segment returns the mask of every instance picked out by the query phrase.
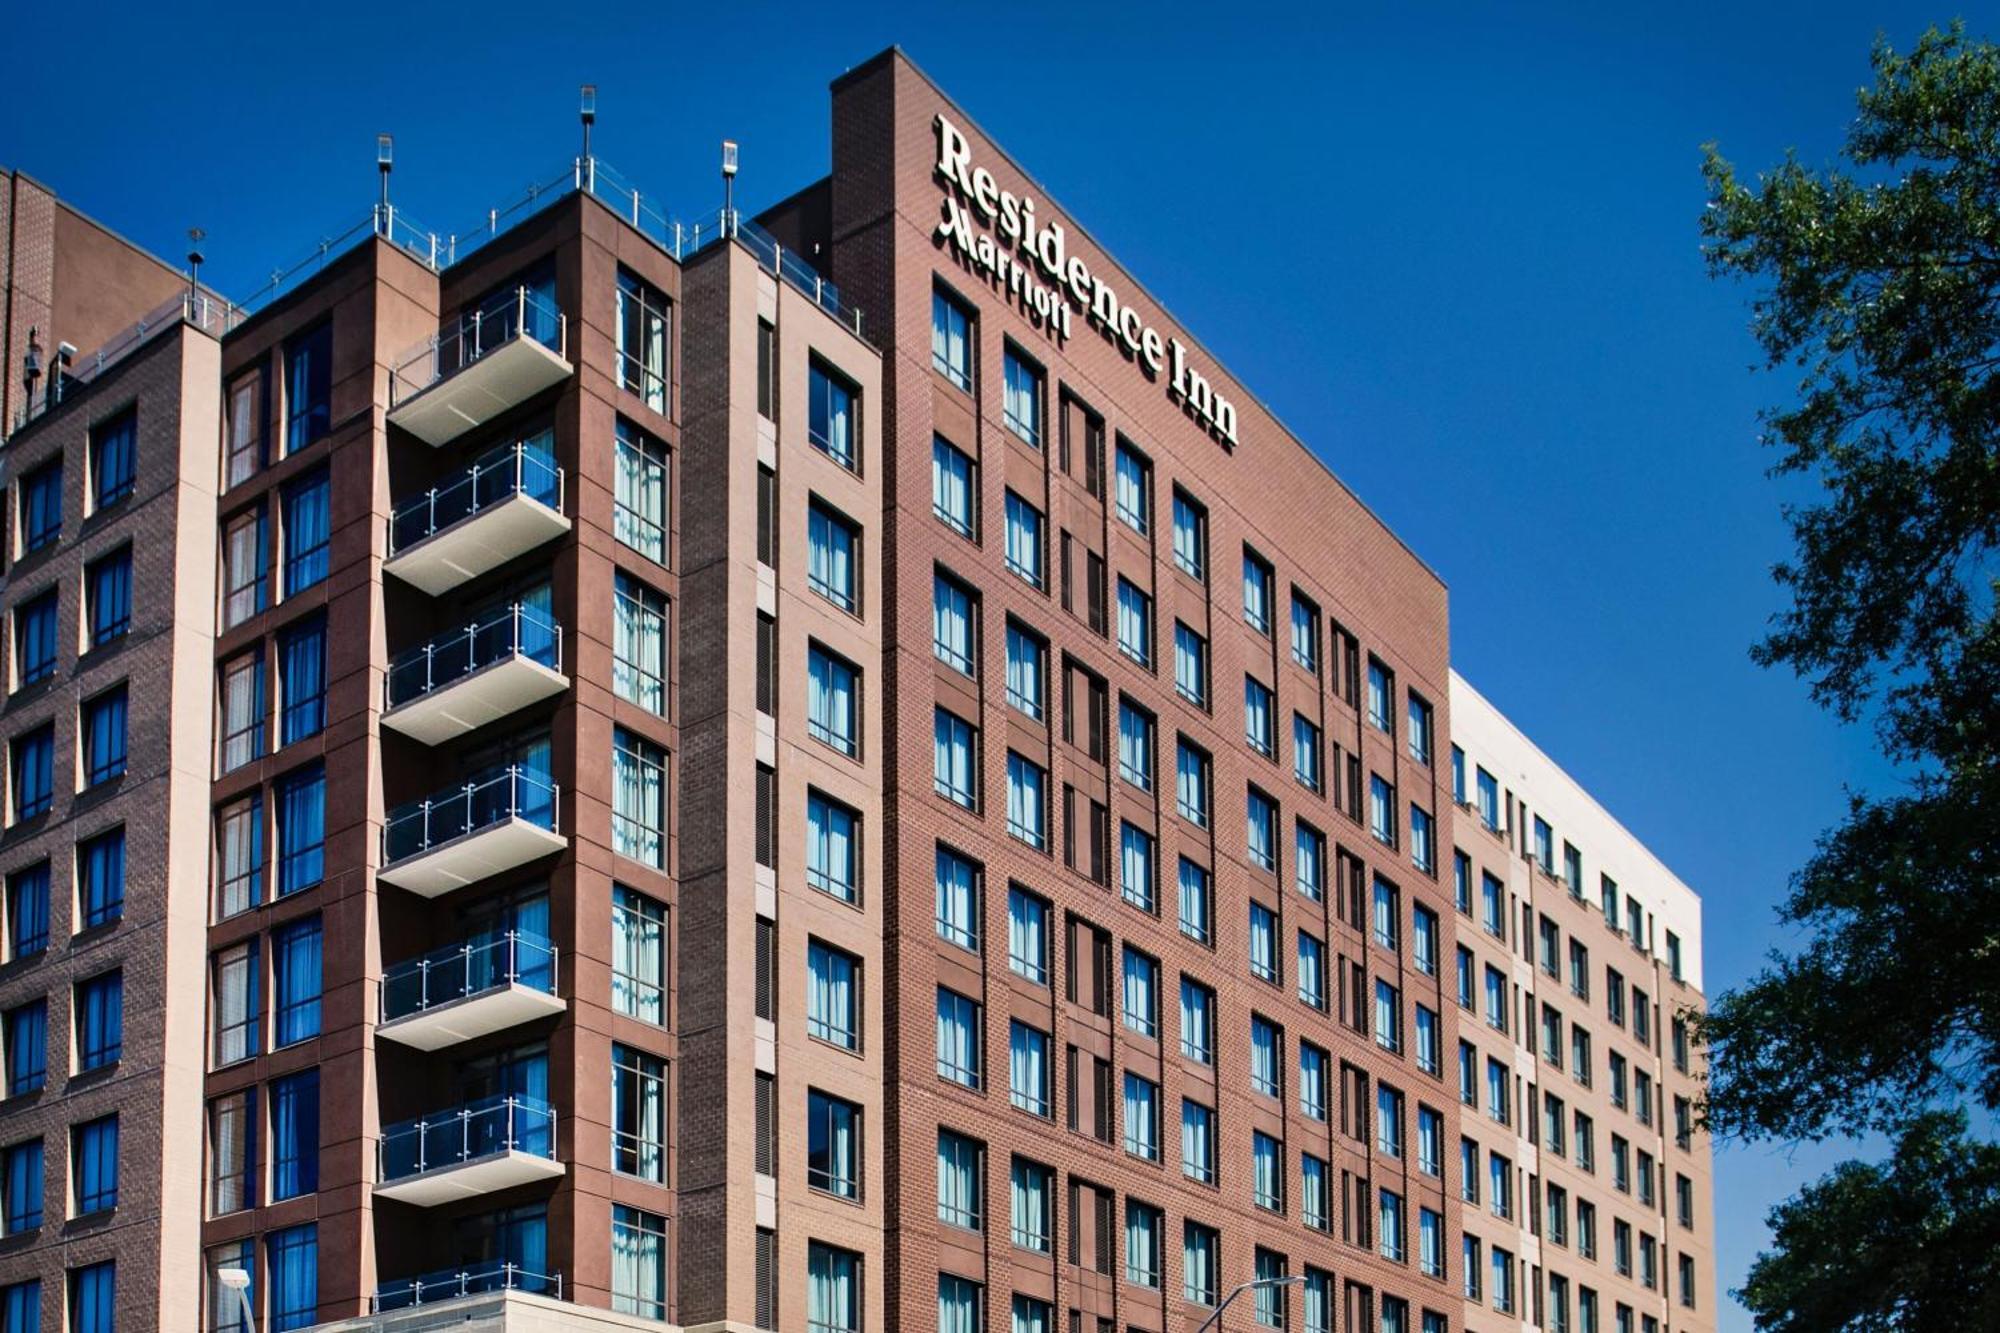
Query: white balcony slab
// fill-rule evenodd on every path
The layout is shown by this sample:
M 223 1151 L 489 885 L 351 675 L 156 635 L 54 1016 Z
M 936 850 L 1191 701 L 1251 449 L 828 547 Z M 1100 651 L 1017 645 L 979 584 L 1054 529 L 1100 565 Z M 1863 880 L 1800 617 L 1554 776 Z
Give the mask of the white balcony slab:
M 516 337 L 402 401 L 388 413 L 388 421 L 434 446 L 444 445 L 461 434 L 495 418 L 569 376 L 574 368 L 563 356 L 531 337 Z
M 561 1176 L 566 1171 L 563 1162 L 511 1149 L 469 1161 L 447 1165 L 375 1186 L 374 1196 L 427 1207 L 453 1203 L 503 1190 Z
M 562 512 L 522 493 L 517 492 L 402 549 L 385 562 L 384 570 L 434 597 L 503 564 L 570 530 L 571 522 Z
M 522 655 L 512 655 L 435 688 L 387 711 L 381 718 L 382 725 L 429 745 L 437 745 L 457 738 L 568 688 L 568 680 L 562 673 Z
M 567 841 L 560 833 L 523 819 L 512 816 L 461 835 L 385 865 L 377 871 L 377 879 L 427 897 L 437 897 L 561 850 Z
M 434 1051 L 563 1011 L 567 1004 L 557 995 L 517 983 L 510 983 L 384 1022 L 377 1027 L 377 1036 L 425 1051 Z

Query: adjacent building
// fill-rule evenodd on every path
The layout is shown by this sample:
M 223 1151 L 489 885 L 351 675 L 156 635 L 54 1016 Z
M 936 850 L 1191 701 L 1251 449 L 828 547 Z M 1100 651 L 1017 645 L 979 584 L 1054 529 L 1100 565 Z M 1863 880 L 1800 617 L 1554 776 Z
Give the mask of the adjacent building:
M 303 269 L 237 304 L 122 246 L 9 283 L 36 293 L 37 347 L 86 333 L 108 349 L 10 399 L 7 480 L 5 950 L 0 969 L 0 1332 L 502 1323 L 603 1328 L 1192 1330 L 1242 1291 L 1233 1319 L 1318 1333 L 1512 1328 L 1640 1333 L 1712 1327 L 1708 1153 L 1687 1120 L 1701 1073 L 1682 1015 L 1700 1004 L 1699 901 L 1450 670 L 1445 585 L 911 61 L 892 49 L 834 82 L 832 171 L 759 216 L 677 221 L 588 153 L 473 237 L 430 234 L 384 203 Z

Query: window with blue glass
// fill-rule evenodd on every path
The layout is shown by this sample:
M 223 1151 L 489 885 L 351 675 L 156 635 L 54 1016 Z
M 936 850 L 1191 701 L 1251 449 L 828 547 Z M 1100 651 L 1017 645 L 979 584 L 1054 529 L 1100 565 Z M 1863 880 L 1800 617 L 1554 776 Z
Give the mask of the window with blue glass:
M 316 616 L 284 631 L 279 637 L 281 690 L 280 744 L 284 745 L 318 734 L 325 725 L 325 618 Z
M 325 778 L 323 766 L 317 764 L 281 779 L 276 785 L 278 855 L 277 860 L 277 897 L 282 897 L 315 886 L 322 881 L 324 872 Z
M 290 341 L 285 350 L 286 450 L 288 455 L 316 441 L 328 433 L 331 425 L 331 322 L 323 322 Z
M 0 1157 L 0 1188 L 4 1188 L 4 1232 L 9 1237 L 40 1227 L 43 1221 L 44 1170 L 42 1140 L 36 1139 L 9 1146 Z
M 269 1084 L 272 1202 L 295 1197 L 316 1191 L 319 1154 L 319 1070 L 309 1069 Z
M 131 552 L 129 547 L 96 560 L 85 568 L 86 615 L 88 631 L 88 647 L 96 648 L 117 640 L 129 632 L 131 615 Z
M 7 879 L 7 923 L 9 947 L 7 957 L 12 961 L 38 954 L 48 947 L 48 906 L 50 867 L 46 860 L 13 873 Z
M 81 928 L 87 930 L 112 923 L 122 916 L 125 885 L 125 837 L 123 827 L 95 836 L 77 845 L 78 900 Z
M 115 1263 L 109 1260 L 73 1270 L 69 1274 L 70 1317 L 68 1333 L 115 1333 Z
M 32 1279 L 0 1288 L 0 1333 L 40 1333 L 41 1285 L 39 1280 Z
M 330 483 L 328 471 L 322 468 L 290 483 L 284 488 L 282 506 L 284 551 L 283 588 L 284 596 L 292 596 L 322 581 L 328 574 L 330 542 Z
M 6 1090 L 9 1097 L 18 1096 L 38 1090 L 44 1086 L 46 1073 L 46 1001 L 39 999 L 10 1010 L 5 1014 L 5 1031 Z
M 135 474 L 136 430 L 136 411 L 129 409 L 91 429 L 88 454 L 93 512 L 99 511 L 129 496 L 133 489 Z
M 317 1322 L 317 1259 L 316 1224 L 306 1223 L 270 1233 L 266 1240 L 269 1281 L 269 1320 L 273 1333 L 308 1327 Z
M 853 471 L 858 469 L 858 438 L 855 402 L 858 392 L 852 383 L 815 360 L 809 368 L 809 411 L 808 430 L 809 442 L 843 467 Z
M 13 793 L 13 816 L 17 822 L 37 817 L 46 813 L 52 805 L 54 744 L 53 724 L 45 725 L 11 742 L 10 764 Z
M 15 688 L 25 688 L 53 676 L 57 659 L 58 592 L 54 588 L 18 606 L 15 612 Z
M 122 1056 L 122 971 L 112 971 L 76 984 L 74 1002 L 78 1069 L 81 1073 L 115 1064 Z
M 86 786 L 97 786 L 120 776 L 126 771 L 127 751 L 127 688 L 121 685 L 84 703 L 81 707 L 81 723 Z
M 276 1046 L 284 1046 L 320 1034 L 321 956 L 321 921 L 315 916 L 274 929 L 271 939 L 272 963 L 274 975 Z
M 115 1114 L 75 1126 L 72 1131 L 72 1176 L 74 1195 L 74 1216 L 82 1217 L 114 1208 L 118 1201 L 119 1167 L 119 1119 Z
M 21 482 L 19 523 L 22 534 L 22 555 L 33 552 L 57 540 L 61 534 L 63 476 L 62 459 L 57 457 L 28 473 Z

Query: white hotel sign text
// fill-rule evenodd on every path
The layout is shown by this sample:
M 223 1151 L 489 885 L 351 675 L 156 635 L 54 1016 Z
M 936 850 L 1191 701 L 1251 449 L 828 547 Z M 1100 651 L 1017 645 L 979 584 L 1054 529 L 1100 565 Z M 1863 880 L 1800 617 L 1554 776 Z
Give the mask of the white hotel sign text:
M 1151 325 L 1102 278 L 1091 274 L 1084 258 L 1066 253 L 1066 234 L 1061 222 L 1038 223 L 1034 198 L 1002 189 L 988 169 L 972 165 L 971 146 L 961 131 L 940 114 L 935 122 L 938 140 L 937 175 L 958 194 L 946 193 L 935 237 L 998 286 L 1060 344 L 1071 335 L 1073 308 L 1155 380 L 1167 375 L 1168 393 L 1213 436 L 1230 449 L 1237 444 L 1237 407 L 1191 367 L 1185 345 Z M 988 230 L 974 231 L 975 213 Z

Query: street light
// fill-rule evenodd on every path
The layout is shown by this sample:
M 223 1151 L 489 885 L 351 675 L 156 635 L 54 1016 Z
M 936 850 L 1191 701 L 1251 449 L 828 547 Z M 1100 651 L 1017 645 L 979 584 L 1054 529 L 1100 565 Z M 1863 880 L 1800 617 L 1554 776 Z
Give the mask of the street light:
M 235 1293 L 242 1311 L 245 1333 L 255 1333 L 255 1317 L 248 1295 L 251 1277 L 247 1269 L 239 1267 L 219 1268 L 215 1276 L 220 1285 Z
M 1253 1289 L 1266 1287 L 1282 1289 L 1303 1284 L 1307 1280 L 1303 1274 L 1255 1279 L 1238 1285 L 1220 1302 L 1213 1313 L 1197 1328 L 1196 1333 L 1205 1333 L 1212 1327 L 1219 1328 L 1222 1316 L 1233 1301 L 1245 1292 Z

